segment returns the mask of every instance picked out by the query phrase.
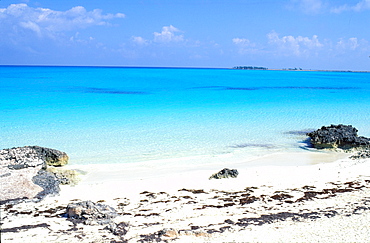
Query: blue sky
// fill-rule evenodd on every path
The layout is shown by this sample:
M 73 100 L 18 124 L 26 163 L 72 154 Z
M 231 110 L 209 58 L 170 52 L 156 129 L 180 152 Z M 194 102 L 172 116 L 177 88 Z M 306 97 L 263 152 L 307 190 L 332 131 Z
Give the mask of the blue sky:
M 0 64 L 86 65 L 158 66 L 181 67 L 231 67 L 239 65 L 263 66 L 270 68 L 287 68 L 353 70 L 370 70 L 370 0 L 208 0 L 62 0 L 26 0 L 14 1 L 0 0 Z

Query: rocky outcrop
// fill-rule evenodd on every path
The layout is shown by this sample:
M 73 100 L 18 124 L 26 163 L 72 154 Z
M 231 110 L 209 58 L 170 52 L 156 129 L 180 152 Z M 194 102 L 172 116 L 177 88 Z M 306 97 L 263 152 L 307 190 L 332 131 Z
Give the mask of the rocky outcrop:
M 48 164 L 58 165 L 58 166 L 66 164 L 68 160 L 68 156 L 63 152 L 57 150 L 35 146 L 27 146 L 0 150 L 0 182 L 1 186 L 0 195 L 0 204 L 7 203 L 17 203 L 26 200 L 31 200 L 38 201 L 49 195 L 55 195 L 59 193 L 59 181 L 54 174 L 45 170 Z
M 100 224 L 108 224 L 112 223 L 112 219 L 118 216 L 118 214 L 115 209 L 107 205 L 96 203 L 91 202 L 93 201 L 83 201 L 81 202 L 68 204 L 66 213 L 69 218 L 82 220 L 85 224 L 89 225 Z
M 208 179 L 214 179 L 231 178 L 237 178 L 237 177 L 239 173 L 236 169 L 231 169 L 231 170 L 227 168 L 225 168 L 220 171 L 216 173 L 209 177 L 211 178 Z
M 61 152 L 61 151 L 49 148 L 42 147 L 36 146 L 26 146 L 25 148 L 33 149 L 36 153 L 42 160 L 46 162 L 47 165 L 52 166 L 63 166 L 67 164 L 68 164 L 69 157 L 68 156 L 65 152 Z
M 370 147 L 370 138 L 363 137 L 357 135 L 358 130 L 350 125 L 346 125 L 340 124 L 338 125 L 324 126 L 317 130 L 313 132 L 307 133 L 311 140 L 312 145 L 316 148 L 320 149 L 327 148 L 333 148 L 348 149 L 366 147 Z
M 46 163 L 33 148 L 27 147 L 20 147 L 16 148 L 6 149 L 0 150 L 0 160 L 1 166 L 5 166 L 12 170 L 16 170 L 23 169 L 31 167 L 35 168 L 36 167 L 46 168 Z

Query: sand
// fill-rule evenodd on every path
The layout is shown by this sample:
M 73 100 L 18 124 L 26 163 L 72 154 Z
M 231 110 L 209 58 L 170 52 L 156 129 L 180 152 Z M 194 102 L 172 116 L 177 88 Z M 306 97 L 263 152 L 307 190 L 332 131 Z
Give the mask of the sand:
M 1 242 L 169 242 L 337 242 L 368 242 L 370 235 L 370 159 L 352 160 L 347 153 L 323 153 L 311 151 L 274 154 L 245 161 L 240 155 L 227 155 L 185 158 L 172 160 L 151 161 L 133 164 L 93 165 L 67 165 L 67 169 L 75 169 L 85 172 L 77 186 L 61 186 L 60 196 L 49 197 L 38 203 L 23 203 L 10 207 L 1 206 Z M 75 222 L 64 217 L 65 209 L 68 203 L 89 200 L 109 205 L 116 209 L 120 215 L 114 221 L 119 230 L 114 231 L 108 225 L 87 225 Z M 238 178 L 208 180 L 209 176 L 225 167 L 239 170 Z

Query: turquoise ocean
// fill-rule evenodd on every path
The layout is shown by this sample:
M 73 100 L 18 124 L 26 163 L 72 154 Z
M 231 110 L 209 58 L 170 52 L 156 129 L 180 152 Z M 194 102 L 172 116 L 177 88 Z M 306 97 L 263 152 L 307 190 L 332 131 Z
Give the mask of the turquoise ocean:
M 359 130 L 359 135 L 370 137 L 370 73 L 345 72 L 287 71 L 256 70 L 169 68 L 86 67 L 11 66 L 0 66 L 0 149 L 30 145 L 38 145 L 57 149 L 68 153 L 72 164 L 128 163 L 195 156 L 231 154 L 241 152 L 248 156 L 261 156 L 278 152 L 293 152 L 305 149 L 305 132 L 319 128 L 324 125 L 337 124 L 351 124 Z

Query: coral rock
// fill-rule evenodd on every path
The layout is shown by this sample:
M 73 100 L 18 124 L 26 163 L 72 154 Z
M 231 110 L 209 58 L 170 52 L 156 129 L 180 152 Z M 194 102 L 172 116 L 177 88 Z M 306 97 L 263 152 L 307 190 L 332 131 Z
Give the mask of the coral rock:
M 349 149 L 363 147 L 370 147 L 370 139 L 365 137 L 359 136 L 357 134 L 358 130 L 350 125 L 344 125 L 340 124 L 338 125 L 324 126 L 317 130 L 313 132 L 307 133 L 311 140 L 312 145 L 316 148 L 320 149 L 327 148 L 334 148 Z
M 209 179 L 214 179 L 231 178 L 236 178 L 238 176 L 239 172 L 235 169 L 231 169 L 231 170 L 227 168 L 225 168 L 223 169 L 217 173 L 213 174 Z
M 83 201 L 81 202 L 68 204 L 66 211 L 69 218 L 78 219 L 83 220 L 85 224 L 91 225 L 96 224 L 108 224 L 112 223 L 111 219 L 115 218 L 118 215 L 115 209 L 107 205 L 95 203 L 91 201 Z

